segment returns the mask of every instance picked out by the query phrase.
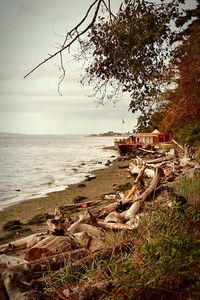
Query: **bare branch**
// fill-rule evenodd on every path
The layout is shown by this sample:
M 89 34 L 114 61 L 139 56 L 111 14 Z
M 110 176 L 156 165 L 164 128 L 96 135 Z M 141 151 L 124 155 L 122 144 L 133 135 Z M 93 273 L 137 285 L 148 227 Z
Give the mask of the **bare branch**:
M 84 18 L 81 20 L 79 24 L 72 29 L 66 36 L 66 38 L 63 44 L 64 45 L 61 49 L 57 51 L 53 54 L 48 57 L 41 62 L 23 77 L 25 78 L 27 77 L 38 68 L 45 63 L 58 55 L 60 55 L 65 49 L 69 49 L 70 47 L 76 40 L 90 29 L 96 20 L 100 7 L 102 0 L 95 0 L 88 10 Z M 94 13 L 92 20 L 87 27 L 76 35 L 70 42 L 65 45 L 66 42 L 68 37 L 71 36 L 71 35 L 73 31 L 77 31 L 77 28 L 84 22 L 88 15 L 91 9 L 97 2 L 97 6 Z M 63 82 L 63 79 L 62 80 Z

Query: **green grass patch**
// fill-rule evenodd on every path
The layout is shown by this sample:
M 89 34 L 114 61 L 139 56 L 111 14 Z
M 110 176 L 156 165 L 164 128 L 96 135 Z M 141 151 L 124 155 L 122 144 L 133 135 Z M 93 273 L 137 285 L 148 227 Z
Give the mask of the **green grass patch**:
M 200 206 L 200 176 L 195 176 L 191 177 L 187 176 L 186 177 L 182 177 L 176 185 L 176 187 L 177 193 L 182 195 L 187 199 L 189 203 L 194 205 L 196 206 Z

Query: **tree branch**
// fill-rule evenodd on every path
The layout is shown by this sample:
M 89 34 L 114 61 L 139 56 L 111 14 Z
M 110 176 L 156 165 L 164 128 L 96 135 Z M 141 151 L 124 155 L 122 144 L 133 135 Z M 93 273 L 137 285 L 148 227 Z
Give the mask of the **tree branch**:
M 60 55 L 60 57 L 62 57 L 61 54 L 64 50 L 70 47 L 76 40 L 90 29 L 94 23 L 97 17 L 100 7 L 102 0 L 95 0 L 86 13 L 85 17 L 79 22 L 79 24 L 74 27 L 66 36 L 65 40 L 61 49 L 57 51 L 53 54 L 48 57 L 41 62 L 23 77 L 25 78 L 27 77 L 42 65 L 45 63 L 58 55 Z M 78 32 L 77 31 L 77 30 L 83 23 L 86 19 L 89 13 L 92 8 L 97 2 L 97 6 L 94 13 L 92 20 L 86 28 L 80 32 L 67 44 L 66 43 L 69 36 L 71 36 L 74 31 Z M 62 82 L 64 78 L 62 78 L 62 80 L 60 83 Z M 62 69 L 62 64 L 61 67 Z

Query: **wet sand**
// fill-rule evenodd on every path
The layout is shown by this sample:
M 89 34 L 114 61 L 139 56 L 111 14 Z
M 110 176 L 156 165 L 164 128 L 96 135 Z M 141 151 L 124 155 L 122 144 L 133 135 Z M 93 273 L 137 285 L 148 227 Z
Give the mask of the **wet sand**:
M 121 167 L 128 165 L 128 161 L 122 162 L 115 161 L 112 165 L 104 169 L 100 169 L 93 172 L 93 174 L 97 177 L 89 181 L 87 179 L 81 182 L 84 186 L 79 187 L 80 183 L 71 185 L 66 189 L 62 191 L 53 192 L 44 197 L 27 200 L 11 206 L 0 212 L 0 244 L 37 232 L 44 232 L 48 230 L 46 223 L 31 225 L 26 224 L 35 216 L 39 214 L 45 214 L 43 213 L 53 214 L 55 209 L 61 206 L 70 206 L 64 210 L 67 215 L 75 219 L 79 213 L 86 209 L 81 207 L 80 201 L 76 203 L 79 203 L 80 207 L 77 208 L 73 198 L 80 196 L 86 197 L 82 202 L 89 202 L 93 201 L 98 203 L 88 207 L 91 211 L 95 211 L 100 207 L 106 205 L 108 201 L 103 200 L 105 194 L 115 193 L 119 185 L 133 182 L 133 178 L 129 178 L 129 173 L 127 169 Z M 21 229 L 12 231 L 4 231 L 3 226 L 5 223 L 12 220 L 20 220 L 23 224 Z

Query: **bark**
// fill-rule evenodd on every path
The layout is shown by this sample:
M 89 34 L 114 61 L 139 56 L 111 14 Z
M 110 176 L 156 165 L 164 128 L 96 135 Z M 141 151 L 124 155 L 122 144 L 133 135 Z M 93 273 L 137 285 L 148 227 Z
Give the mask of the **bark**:
M 13 252 L 17 250 L 18 250 L 31 247 L 40 240 L 46 237 L 47 235 L 44 233 L 37 233 L 29 236 L 15 241 L 10 243 L 5 244 L 1 246 L 0 247 L 0 254 L 2 253 Z
M 127 211 L 125 215 L 125 219 L 133 219 L 137 213 L 138 213 L 141 206 L 152 194 L 155 190 L 158 184 L 161 177 L 163 177 L 164 173 L 162 169 L 156 167 L 154 176 L 149 186 L 135 201 L 132 205 Z
M 85 249 L 76 250 L 59 254 L 54 256 L 48 257 L 26 264 L 11 267 L 11 268 L 7 269 L 2 273 L 2 277 L 10 300 L 21 300 L 38 299 L 37 295 L 39 291 L 35 291 L 35 297 L 33 297 L 34 291 L 30 291 L 31 287 L 31 284 L 34 280 L 39 278 L 44 275 L 44 273 L 51 271 L 52 272 L 58 270 L 66 265 L 66 261 L 72 263 L 77 260 L 88 255 L 88 251 Z
M 141 191 L 141 187 L 140 183 L 143 178 L 145 169 L 146 169 L 146 164 L 144 164 L 140 170 L 137 177 L 134 182 L 132 188 L 129 192 L 126 197 L 121 197 L 121 200 L 117 202 L 112 203 L 104 207 L 99 214 L 99 217 L 103 217 L 107 215 L 112 212 L 116 211 L 117 207 L 128 203 L 133 200 L 133 196 L 136 192 L 140 193 Z
M 156 154 L 158 152 L 156 151 L 150 150 L 142 148 L 139 147 L 139 150 L 149 153 Z
M 107 216 L 104 221 L 106 223 L 123 223 L 123 219 L 120 213 L 119 213 L 115 211 L 116 212 L 112 212 L 108 215 Z
M 167 161 L 173 160 L 176 158 L 173 156 L 168 156 L 170 155 L 166 156 L 160 158 L 149 160 L 144 161 L 148 164 L 155 164 Z
M 26 252 L 25 257 L 26 260 L 31 261 L 47 256 L 55 255 L 55 254 L 73 250 L 78 249 L 80 245 L 79 244 L 76 239 L 72 236 L 58 236 L 50 235 L 46 237 L 46 238 L 39 242 Z
M 3 254 L 1 255 L 0 256 L 0 269 L 5 268 L 12 267 L 10 266 L 18 265 L 26 263 L 27 263 L 29 262 L 25 260 L 17 257 L 10 256 Z
M 106 223 L 102 221 L 98 221 L 98 225 L 104 229 L 120 230 L 132 230 L 135 228 L 132 226 L 127 224 L 117 223 Z

